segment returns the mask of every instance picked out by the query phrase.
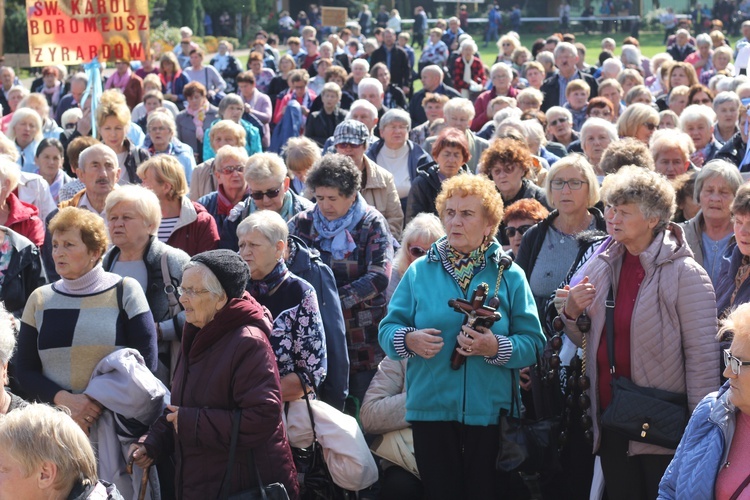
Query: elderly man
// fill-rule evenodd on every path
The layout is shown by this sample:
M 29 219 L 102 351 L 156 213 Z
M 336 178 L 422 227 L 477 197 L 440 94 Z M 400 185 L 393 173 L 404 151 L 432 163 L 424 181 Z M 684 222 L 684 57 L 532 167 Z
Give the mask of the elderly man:
M 69 200 L 64 201 L 59 204 L 59 209 L 71 206 L 88 210 L 103 217 L 106 199 L 110 192 L 117 188 L 120 171 L 117 155 L 111 148 L 102 144 L 97 144 L 87 148 L 81 153 L 79 158 L 78 179 L 86 186 Z M 55 266 L 52 257 L 52 236 L 47 232 L 42 250 L 42 256 L 48 277 L 51 282 L 58 280 L 59 276 L 55 271 Z M 46 219 L 46 225 L 60 211 L 56 209 L 50 213 Z
M 470 172 L 478 172 L 478 165 L 481 155 L 489 146 L 489 142 L 478 136 L 470 130 L 469 126 L 474 117 L 475 111 L 470 100 L 463 98 L 457 98 L 449 101 L 444 107 L 444 117 L 446 126 L 455 128 L 466 134 L 469 150 L 470 158 L 467 164 Z M 426 139 L 424 146 L 425 151 L 432 155 L 432 147 L 437 137 L 433 136 Z
M 80 107 L 81 102 L 83 95 L 88 83 L 88 78 L 85 73 L 77 73 L 70 79 L 70 93 L 61 98 L 56 110 L 55 122 L 61 123 L 62 114 L 69 109 L 73 108 Z
M 409 96 L 412 82 L 412 70 L 410 65 L 408 56 L 404 50 L 398 46 L 395 31 L 390 28 L 386 28 L 383 33 L 383 44 L 373 52 L 370 58 L 370 62 L 373 66 L 379 62 L 385 63 L 391 74 L 391 82 L 403 90 Z
M 448 30 L 446 30 L 442 37 L 442 40 L 451 51 L 455 49 L 451 46 L 455 43 L 457 49 L 458 39 L 461 35 L 465 33 L 460 27 L 460 21 L 456 16 L 449 18 L 448 23 Z
M 2 84 L 2 92 L 0 92 L 0 105 L 2 108 L 3 117 L 12 111 L 8 102 L 8 93 L 13 86 L 16 79 L 15 71 L 9 66 L 2 66 L 0 69 L 0 84 Z
M 598 86 L 596 81 L 593 76 L 579 71 L 577 67 L 578 61 L 578 54 L 577 50 L 573 44 L 566 42 L 561 42 L 554 50 L 555 65 L 559 71 L 544 81 L 540 90 L 544 93 L 544 99 L 541 110 L 545 112 L 553 106 L 562 106 L 567 102 L 566 95 L 566 89 L 569 82 L 578 79 L 586 81 L 589 85 L 591 89 L 590 99 L 598 95 Z
M 674 61 L 682 62 L 691 54 L 696 51 L 695 46 L 690 43 L 690 34 L 685 28 L 677 30 L 674 44 L 667 48 L 667 52 L 673 57 Z
M 364 99 L 358 99 L 352 104 L 345 120 L 354 120 L 364 124 L 367 128 L 369 132 L 367 143 L 367 148 L 378 139 L 374 134 L 374 131 L 379 122 L 378 111 L 376 107 L 371 102 Z M 335 152 L 334 143 L 334 137 L 330 136 L 326 141 L 323 147 L 323 154 L 327 154 L 331 152 Z
M 495 98 L 501 96 L 505 96 L 515 98 L 519 91 L 511 86 L 512 76 L 512 70 L 510 66 L 504 63 L 497 63 L 490 69 L 490 76 L 492 84 L 492 88 L 480 94 L 474 103 L 475 115 L 471 125 L 471 130 L 477 132 L 492 118 L 487 115 L 488 104 Z
M 384 97 L 384 90 L 381 82 L 374 78 L 364 78 L 358 86 L 358 95 L 359 99 L 363 99 L 371 103 L 376 109 L 378 113 L 378 119 L 382 118 L 382 117 L 387 110 L 383 105 Z M 373 131 L 374 136 L 380 137 L 377 125 Z
M 430 65 L 423 68 L 421 72 L 421 79 L 423 84 L 423 88 L 414 94 L 409 105 L 409 113 L 411 118 L 413 128 L 428 120 L 424 109 L 422 103 L 426 93 L 431 93 L 445 95 L 451 98 L 461 97 L 457 90 L 443 83 L 444 77 L 444 72 L 438 65 Z
M 337 126 L 334 135 L 334 144 L 337 153 L 350 157 L 362 173 L 362 179 L 360 193 L 369 204 L 377 209 L 388 221 L 391 233 L 396 240 L 400 240 L 404 219 L 404 214 L 394 179 L 392 174 L 365 156 L 369 134 L 367 126 L 360 122 L 353 120 L 346 120 Z

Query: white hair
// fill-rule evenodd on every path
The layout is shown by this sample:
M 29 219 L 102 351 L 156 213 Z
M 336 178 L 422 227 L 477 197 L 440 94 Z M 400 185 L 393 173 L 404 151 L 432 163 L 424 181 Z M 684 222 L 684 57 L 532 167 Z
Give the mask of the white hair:
M 564 52 L 577 56 L 578 52 L 576 48 L 572 43 L 566 42 L 560 42 L 554 49 L 554 56 L 557 57 Z
M 686 127 L 690 124 L 700 121 L 703 121 L 711 129 L 716 120 L 716 113 L 710 107 L 702 105 L 690 105 L 685 108 L 680 115 L 680 129 L 684 132 Z
M 602 129 L 606 131 L 611 141 L 616 141 L 618 138 L 618 131 L 614 124 L 601 118 L 591 117 L 586 120 L 581 128 L 580 132 L 581 144 L 584 143 L 588 133 L 594 129 Z
M 478 52 L 478 48 L 475 42 L 471 39 L 466 39 L 461 42 L 459 49 L 459 52 L 463 52 L 463 50 L 467 47 L 471 47 L 472 49 L 472 54 Z
M 620 58 L 623 64 L 627 65 L 627 64 L 640 66 L 641 59 L 641 55 L 640 50 L 636 46 L 628 44 L 629 45 L 623 45 L 622 50 L 621 56 Z
M 518 108 L 511 107 L 507 107 L 498 111 L 497 111 L 493 117 L 493 121 L 495 122 L 496 128 L 500 126 L 503 122 L 509 119 L 513 119 L 520 120 L 522 115 L 522 111 Z
M 363 93 L 363 92 L 369 89 L 373 89 L 377 91 L 379 95 L 383 95 L 384 91 L 382 84 L 379 80 L 369 77 L 364 77 L 358 85 L 358 92 L 360 99 Z
M 607 38 L 602 39 L 601 44 L 601 48 L 603 49 L 608 45 L 612 45 L 616 47 L 616 41 L 612 38 L 607 37 Z
M 353 69 L 356 67 L 361 66 L 364 68 L 365 72 L 369 72 L 370 68 L 370 65 L 368 61 L 364 59 L 355 59 L 351 64 L 351 68 Z
M 606 60 L 602 64 L 602 72 L 609 74 L 616 71 L 617 75 L 621 72 L 623 68 L 623 64 L 619 59 L 615 58 L 611 58 Z
M 471 120 L 475 115 L 475 110 L 473 105 L 470 100 L 463 98 L 455 98 L 450 100 L 445 104 L 444 109 L 444 116 L 453 115 L 453 113 L 459 112 L 464 113 L 469 115 Z
M 491 67 L 490 71 L 490 75 L 491 79 L 496 73 L 504 73 L 510 80 L 512 77 L 512 71 L 511 66 L 505 63 L 496 63 Z
M 372 103 L 363 99 L 359 99 L 354 101 L 350 107 L 350 109 L 346 117 L 347 120 L 352 119 L 352 116 L 355 111 L 361 108 L 363 108 L 368 111 L 373 119 L 378 117 L 378 111 Z
M 707 45 L 712 47 L 713 43 L 709 34 L 705 33 L 700 33 L 696 38 L 696 46 Z
M 539 149 L 547 144 L 547 140 L 545 135 L 543 126 L 535 119 L 533 119 L 520 121 L 525 130 L 529 142 L 533 142 L 537 144 L 537 148 L 530 148 L 532 154 L 537 153 Z

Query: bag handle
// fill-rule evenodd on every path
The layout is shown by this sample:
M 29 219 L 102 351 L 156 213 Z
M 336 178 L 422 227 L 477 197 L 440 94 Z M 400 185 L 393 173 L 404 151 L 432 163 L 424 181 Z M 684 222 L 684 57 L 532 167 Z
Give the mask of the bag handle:
M 750 475 L 748 475 L 738 488 L 737 488 L 733 494 L 730 498 L 730 500 L 737 500 L 742 492 L 743 492 L 750 482 Z
M 229 459 L 224 479 L 219 498 L 224 500 L 228 499 L 237 446 L 239 434 L 239 429 L 242 410 L 237 408 L 233 413 L 232 432 L 229 455 Z M 254 469 L 255 475 L 258 482 L 258 486 L 262 500 L 268 500 L 257 466 L 254 459 L 254 455 L 251 448 L 248 452 L 248 462 L 251 468 Z
M 175 316 L 180 312 L 181 308 L 176 292 L 176 287 L 172 284 L 168 266 L 168 252 L 162 252 L 161 261 L 161 270 L 164 287 L 164 291 L 167 296 L 169 304 L 169 312 L 171 317 Z
M 614 323 L 614 311 L 615 305 L 613 287 L 610 285 L 606 303 L 606 327 L 607 333 L 606 337 L 608 358 L 610 367 L 610 372 L 614 377 L 615 371 L 615 366 Z
M 308 385 L 304 377 L 296 371 L 294 372 L 298 377 L 303 389 L 304 398 L 306 402 L 308 413 L 310 419 L 313 436 L 313 445 L 318 442 L 317 438 L 317 434 L 315 428 L 315 423 L 311 405 L 307 389 Z

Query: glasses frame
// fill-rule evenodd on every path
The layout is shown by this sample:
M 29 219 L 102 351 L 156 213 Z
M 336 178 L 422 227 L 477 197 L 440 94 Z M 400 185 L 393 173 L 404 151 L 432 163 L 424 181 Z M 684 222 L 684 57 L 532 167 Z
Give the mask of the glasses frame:
M 242 174 L 244 173 L 245 169 L 245 165 L 235 165 L 233 166 L 223 166 L 216 170 L 221 174 L 226 175 L 230 175 L 236 172 Z
M 559 118 L 549 122 L 547 126 L 554 127 L 560 124 L 568 123 L 570 120 L 569 121 L 567 117 L 561 117 Z
M 250 191 L 250 197 L 255 201 L 260 201 L 264 199 L 264 197 L 268 197 L 270 199 L 274 199 L 278 197 L 283 187 L 283 183 L 278 189 L 263 191 L 265 192 L 255 191 Z
M 427 251 L 429 251 L 417 245 L 411 245 L 409 246 L 408 247 L 408 251 L 411 256 L 415 258 L 419 258 L 425 255 L 426 255 Z
M 184 288 L 179 285 L 176 289 L 179 295 L 189 297 L 187 298 L 192 298 L 199 295 L 206 293 L 210 293 L 210 290 L 196 290 L 189 288 Z
M 725 365 L 729 367 L 734 375 L 740 375 L 742 366 L 750 366 L 750 361 L 742 361 L 738 358 L 732 355 L 730 349 L 724 349 L 723 352 L 724 361 Z M 734 369 L 736 365 L 736 370 Z
M 550 181 L 550 188 L 553 190 L 559 191 L 563 190 L 566 185 L 568 186 L 570 190 L 575 191 L 582 189 L 583 185 L 587 185 L 588 181 L 577 179 L 570 179 L 565 181 L 558 179 L 554 179 Z M 577 187 L 574 187 L 573 182 L 581 184 Z M 559 185 L 557 188 L 554 183 L 558 183 Z
M 534 225 L 522 225 L 517 227 L 513 227 L 509 226 L 504 229 L 505 235 L 509 238 L 514 238 L 517 232 L 522 236 Z

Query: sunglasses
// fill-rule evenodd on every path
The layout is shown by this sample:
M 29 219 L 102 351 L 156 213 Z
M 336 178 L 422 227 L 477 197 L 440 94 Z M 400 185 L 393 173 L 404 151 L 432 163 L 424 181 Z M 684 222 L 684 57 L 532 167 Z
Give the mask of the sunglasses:
M 69 123 L 65 125 L 65 129 L 72 129 L 76 128 L 77 124 L 78 123 Z
M 362 146 L 362 144 L 344 143 L 340 143 L 335 145 L 338 147 L 342 149 L 354 149 L 358 148 Z
M 268 190 L 264 192 L 260 191 L 254 191 L 250 193 L 251 198 L 256 201 L 261 201 L 264 197 L 268 197 L 269 199 L 273 199 L 279 196 L 280 192 L 281 192 L 281 188 L 273 190 Z
M 740 375 L 741 367 L 750 365 L 750 361 L 742 361 L 738 358 L 732 355 L 730 349 L 723 350 L 724 365 L 730 367 L 734 375 Z
M 658 124 L 649 123 L 645 123 L 644 125 L 649 131 L 653 131 L 657 129 L 658 128 Z
M 417 246 L 409 246 L 408 249 L 410 255 L 414 258 L 419 258 L 425 255 L 426 255 L 427 251 L 421 247 Z
M 227 175 L 234 173 L 234 172 L 243 173 L 245 169 L 245 165 L 236 165 L 234 166 L 225 166 L 219 169 L 218 168 L 219 173 Z
M 516 232 L 517 233 L 522 236 L 533 226 L 531 225 L 524 225 L 517 227 L 509 227 L 511 226 L 505 228 L 505 233 L 508 238 L 512 238 L 516 236 Z
M 504 173 L 508 175 L 513 173 L 516 169 L 516 165 L 509 165 L 505 164 L 507 165 L 498 165 L 492 168 L 491 173 L 494 175 L 499 175 L 500 173 Z
M 562 117 L 560 118 L 559 118 L 550 122 L 549 121 L 549 126 L 554 127 L 560 124 L 563 124 L 568 122 L 569 121 L 567 117 Z

